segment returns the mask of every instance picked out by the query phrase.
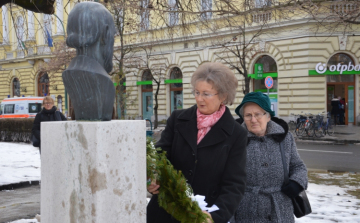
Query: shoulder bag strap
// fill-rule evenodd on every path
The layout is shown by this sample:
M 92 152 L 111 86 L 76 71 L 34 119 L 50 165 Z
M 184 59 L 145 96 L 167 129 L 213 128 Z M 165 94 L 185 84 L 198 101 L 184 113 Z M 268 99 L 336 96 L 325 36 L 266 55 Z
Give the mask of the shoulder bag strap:
M 289 175 L 285 159 L 284 148 L 283 149 L 284 145 L 284 141 L 280 142 L 280 149 L 282 160 L 284 172 L 284 182 L 286 185 L 289 181 L 289 176 L 287 175 Z

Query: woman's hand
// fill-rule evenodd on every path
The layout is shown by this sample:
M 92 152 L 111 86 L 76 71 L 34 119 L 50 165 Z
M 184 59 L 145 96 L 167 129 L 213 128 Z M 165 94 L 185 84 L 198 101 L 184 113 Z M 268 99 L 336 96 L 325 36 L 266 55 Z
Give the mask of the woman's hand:
M 158 188 L 159 190 L 160 185 L 156 184 L 155 181 L 152 181 L 150 185 L 148 186 L 147 187 L 147 191 L 152 194 L 157 194 L 159 193 Z
M 213 221 L 212 217 L 209 212 L 205 211 L 202 212 L 204 213 L 209 216 L 209 217 L 206 222 L 203 223 L 213 223 Z

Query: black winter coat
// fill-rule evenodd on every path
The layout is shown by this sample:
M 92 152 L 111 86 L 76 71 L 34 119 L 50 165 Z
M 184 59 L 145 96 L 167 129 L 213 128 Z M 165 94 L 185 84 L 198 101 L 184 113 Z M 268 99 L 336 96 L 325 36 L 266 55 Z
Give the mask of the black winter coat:
M 48 110 L 47 111 L 44 107 L 36 116 L 33 125 L 32 129 L 32 133 L 40 142 L 40 138 L 41 122 L 53 121 L 57 121 L 56 118 L 55 113 L 57 109 L 56 106 L 53 106 L 52 109 Z M 60 116 L 63 121 L 67 120 L 64 115 L 60 112 L 59 111 Z
M 331 101 L 332 111 L 331 109 L 331 114 L 335 114 L 336 115 L 340 113 L 340 109 L 341 105 L 340 101 L 338 99 L 334 99 Z
M 160 147 L 167 152 L 168 158 L 176 170 L 181 170 L 188 182 L 191 186 L 195 195 L 204 195 L 208 206 L 217 205 L 220 210 L 210 213 L 215 223 L 227 223 L 234 213 L 242 198 L 245 190 L 246 175 L 245 171 L 246 159 L 247 131 L 237 123 L 236 123 L 228 108 L 220 119 L 205 136 L 201 142 L 197 146 L 197 118 L 196 114 L 197 106 L 192 107 L 184 110 L 175 110 L 167 121 L 167 124 L 156 147 Z M 163 209 L 159 207 L 157 200 L 158 196 L 154 195 L 148 205 L 147 210 L 147 223 L 176 223 L 177 221 Z

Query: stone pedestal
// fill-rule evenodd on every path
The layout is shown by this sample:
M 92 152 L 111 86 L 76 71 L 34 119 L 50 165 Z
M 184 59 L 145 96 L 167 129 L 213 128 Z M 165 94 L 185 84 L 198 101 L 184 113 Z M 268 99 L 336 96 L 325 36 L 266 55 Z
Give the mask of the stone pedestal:
M 81 122 L 77 121 L 57 122 L 41 122 L 41 222 L 50 223 L 113 223 L 122 222 L 146 223 L 146 131 L 145 120 L 118 120 L 105 122 Z

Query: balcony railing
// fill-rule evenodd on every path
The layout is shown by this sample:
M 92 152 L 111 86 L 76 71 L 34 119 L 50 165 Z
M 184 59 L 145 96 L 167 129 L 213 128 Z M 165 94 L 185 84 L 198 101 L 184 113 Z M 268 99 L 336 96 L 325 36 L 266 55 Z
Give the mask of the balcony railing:
M 358 10 L 358 6 L 357 4 L 342 2 L 339 2 L 332 4 L 330 7 L 332 13 L 341 14 L 348 14 L 357 10 Z
M 258 13 L 252 14 L 252 22 L 257 23 L 261 23 L 270 21 L 272 18 L 272 12 L 262 12 Z

